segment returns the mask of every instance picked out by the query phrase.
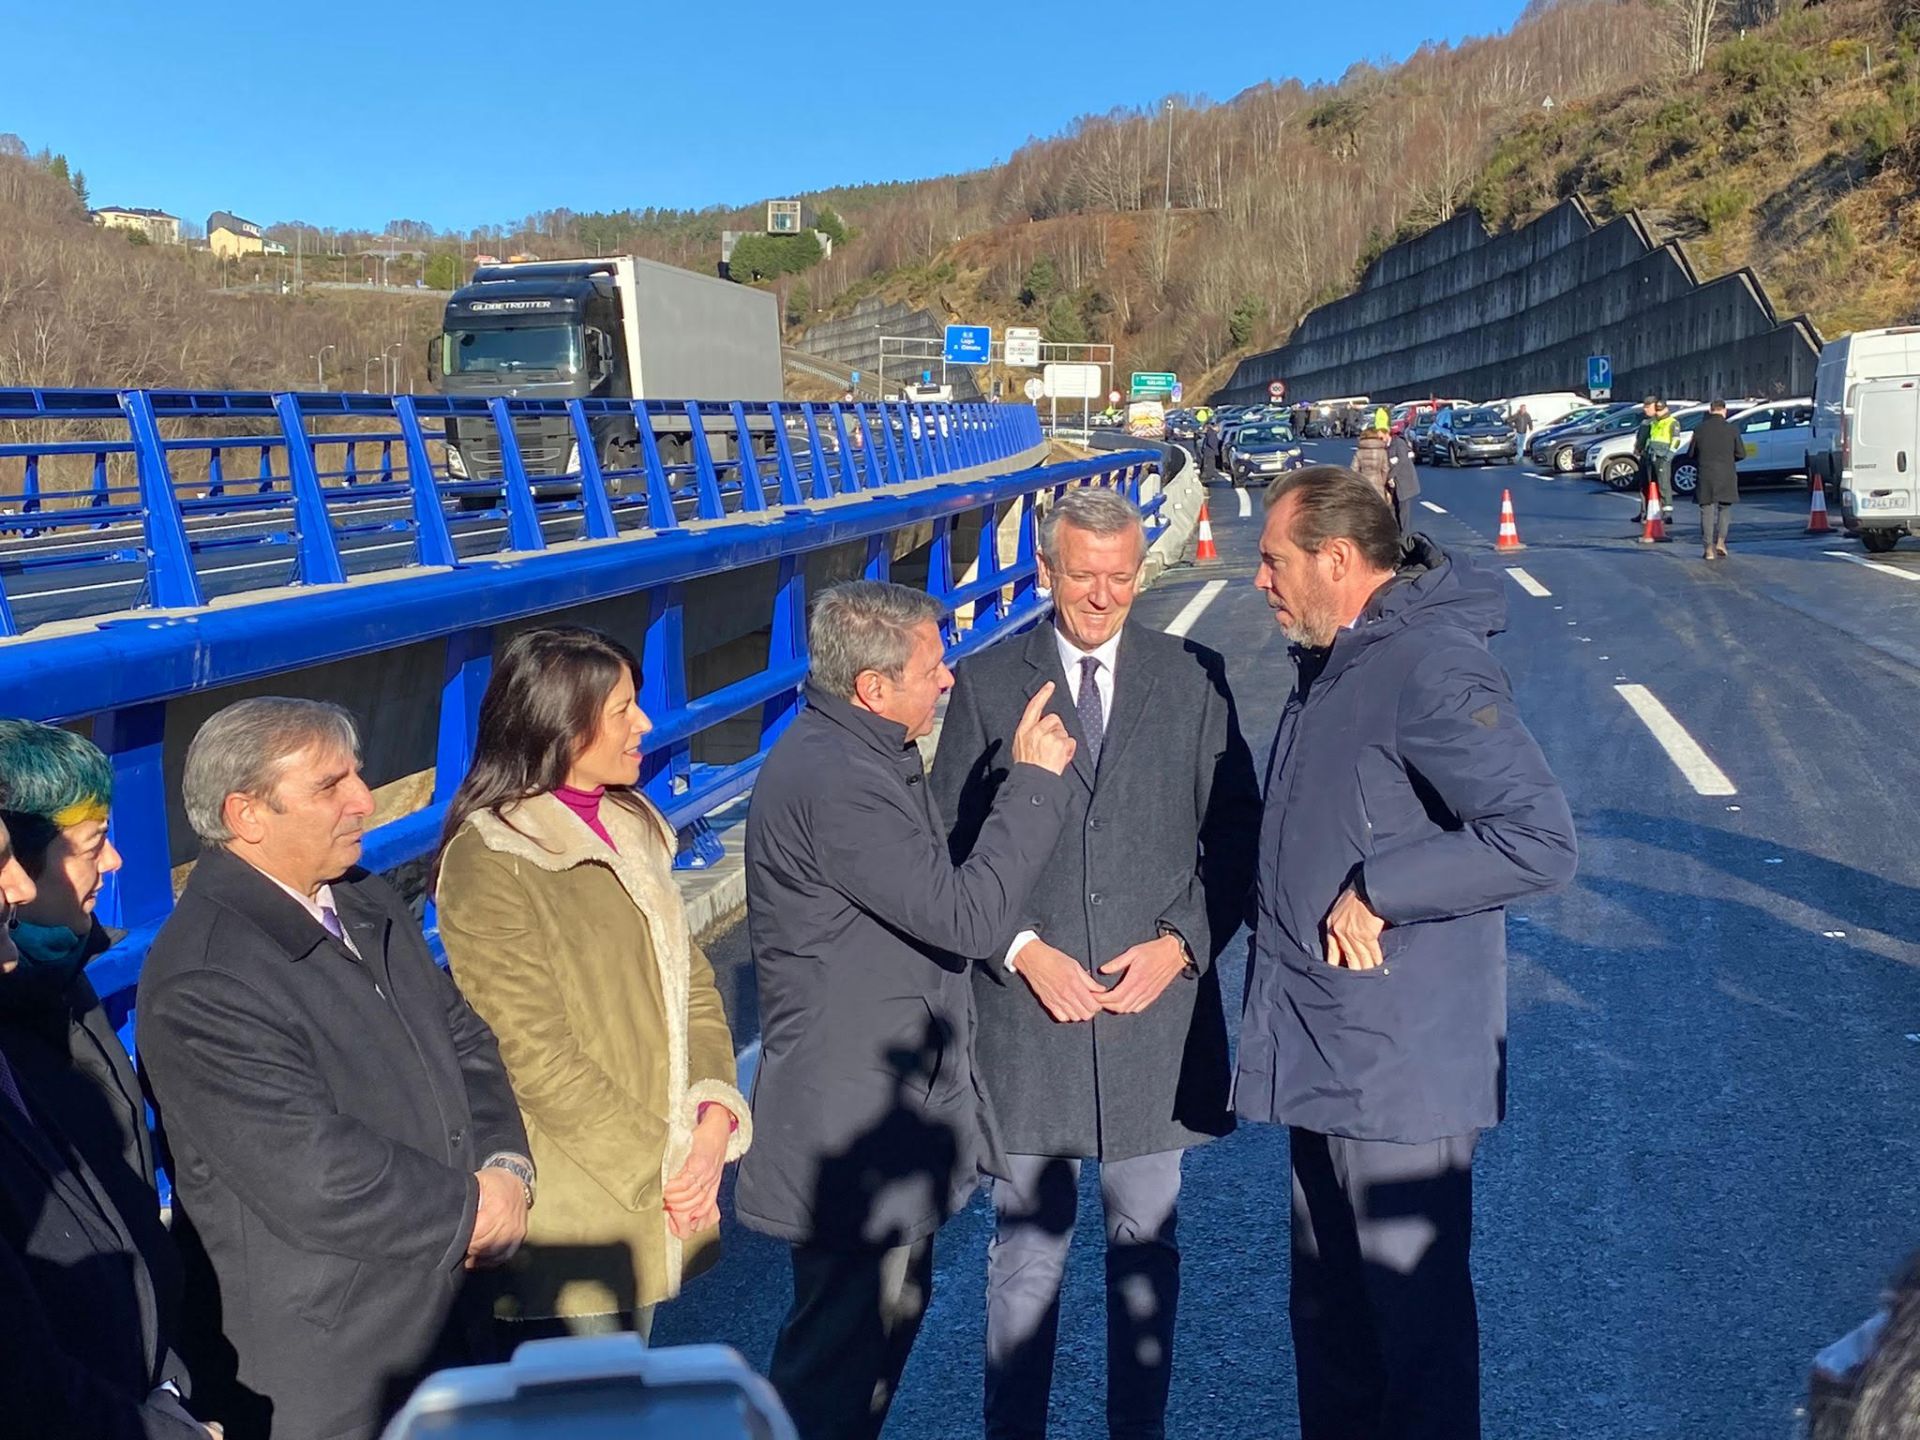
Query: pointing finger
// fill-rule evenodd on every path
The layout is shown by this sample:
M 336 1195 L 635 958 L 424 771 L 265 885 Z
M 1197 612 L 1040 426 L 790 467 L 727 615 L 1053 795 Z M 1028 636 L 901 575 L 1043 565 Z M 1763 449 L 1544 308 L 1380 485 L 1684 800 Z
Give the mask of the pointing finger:
M 1020 723 L 1023 728 L 1032 726 L 1041 714 L 1052 695 L 1055 687 L 1054 682 L 1048 680 L 1028 701 Z

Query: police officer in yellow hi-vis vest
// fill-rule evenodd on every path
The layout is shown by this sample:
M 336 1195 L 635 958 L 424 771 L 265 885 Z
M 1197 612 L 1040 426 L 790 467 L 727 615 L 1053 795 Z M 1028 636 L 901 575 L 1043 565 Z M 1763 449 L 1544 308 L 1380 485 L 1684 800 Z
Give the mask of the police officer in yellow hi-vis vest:
M 1640 464 L 1643 484 L 1655 485 L 1664 520 L 1670 521 L 1673 516 L 1671 484 L 1672 463 L 1679 433 L 1677 421 L 1658 397 L 1648 396 L 1643 403 L 1643 420 L 1635 436 L 1634 453 Z

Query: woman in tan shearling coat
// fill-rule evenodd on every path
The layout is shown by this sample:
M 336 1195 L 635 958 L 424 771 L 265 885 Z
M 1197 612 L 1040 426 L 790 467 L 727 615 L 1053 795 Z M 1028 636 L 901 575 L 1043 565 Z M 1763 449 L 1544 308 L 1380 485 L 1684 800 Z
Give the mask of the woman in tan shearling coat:
M 564 627 L 523 632 L 507 646 L 482 702 L 476 760 L 450 806 L 435 885 L 441 936 L 459 988 L 494 1031 L 527 1127 L 537 1176 L 526 1244 L 505 1271 L 501 1318 L 510 1339 L 651 1328 L 652 1310 L 718 1258 L 718 1190 L 722 1169 L 751 1143 L 751 1114 L 736 1085 L 733 1043 L 709 962 L 690 937 L 671 870 L 674 832 L 636 790 L 642 738 L 651 727 L 636 701 L 637 663 L 626 647 L 591 629 Z

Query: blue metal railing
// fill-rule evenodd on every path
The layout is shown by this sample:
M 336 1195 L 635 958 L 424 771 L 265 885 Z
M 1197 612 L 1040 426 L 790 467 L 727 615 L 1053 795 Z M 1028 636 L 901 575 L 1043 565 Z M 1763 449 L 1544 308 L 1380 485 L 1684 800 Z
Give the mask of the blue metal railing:
M 221 596 L 292 584 L 311 585 L 411 566 L 445 566 L 486 554 L 538 551 L 553 543 L 652 532 L 942 477 L 1005 461 L 1042 443 L 1037 416 L 1026 406 L 584 400 L 561 402 L 475 397 L 0 389 L 0 636 L 18 635 L 35 624 L 141 608 L 192 607 Z M 521 440 L 525 427 L 543 423 L 572 437 L 560 453 L 531 454 Z M 607 463 L 603 432 L 618 421 L 634 439 L 630 464 Z M 483 446 L 495 472 L 480 478 L 447 441 L 449 426 L 459 426 L 462 452 Z M 9 420 L 52 435 L 13 439 Z
M 1076 484 L 1117 485 L 1137 500 L 1158 456 L 1139 450 L 1033 469 L 1039 422 L 1027 406 L 725 406 L 725 419 L 765 441 L 718 459 L 696 429 L 681 478 L 644 442 L 639 494 L 621 495 L 582 444 L 576 494 L 546 502 L 511 461 L 514 419 L 561 415 L 582 432 L 595 402 L 457 402 L 459 415 L 494 421 L 505 468 L 499 547 L 476 557 L 456 553 L 458 485 L 427 457 L 422 420 L 452 413 L 448 401 L 401 397 L 95 394 L 66 401 L 61 418 L 101 419 L 103 395 L 128 422 L 129 438 L 85 441 L 77 454 L 134 455 L 138 482 L 96 505 L 91 488 L 33 512 L 32 548 L 67 527 L 124 524 L 132 535 L 108 543 L 140 552 L 151 605 L 191 606 L 208 557 L 225 544 L 286 550 L 303 588 L 289 596 L 161 614 L 138 611 L 0 643 L 0 712 L 50 721 L 88 720 L 116 775 L 111 835 L 125 862 L 101 893 L 100 918 L 130 934 L 90 972 L 118 1020 L 129 1015 L 141 958 L 174 898 L 164 758 L 170 700 L 430 641 L 443 647 L 432 794 L 425 806 L 368 832 L 362 863 L 381 872 L 428 856 L 472 753 L 498 626 L 644 591 L 650 601 L 642 654 L 642 703 L 653 720 L 641 785 L 687 840 L 682 863 L 708 863 L 718 852 L 701 818 L 747 790 L 768 749 L 798 710 L 807 666 L 806 557 L 827 547 L 862 546 L 866 576 L 888 579 L 898 531 L 926 537 L 927 589 L 950 609 L 946 638 L 956 659 L 1035 621 L 1049 603 L 1037 587 L 1035 539 L 1040 500 Z M 704 576 L 769 564 L 774 581 L 766 656 L 756 671 L 702 695 L 690 693 L 686 585 Z M 340 583 L 357 527 L 385 526 L 415 558 L 372 583 Z M 162 422 L 232 417 L 221 403 L 280 421 L 282 437 L 165 436 Z M 695 763 L 695 738 L 741 716 L 757 716 L 757 741 L 745 758 L 726 764 Z M 978 523 L 979 549 L 970 575 L 955 573 L 956 526 Z M 315 417 L 374 416 L 381 425 L 353 436 L 314 432 Z M 584 516 L 583 545 L 552 541 L 541 531 L 555 513 Z M 202 485 L 183 497 L 169 457 L 195 455 Z M 247 518 L 265 502 L 279 507 L 270 539 L 247 531 Z M 400 516 L 369 519 L 350 502 L 372 496 L 399 506 Z M 194 533 L 190 519 L 203 514 L 237 526 L 240 537 Z M 624 508 L 642 509 L 648 524 L 617 524 Z M 808 453 L 804 466 L 786 423 L 791 414 Z M 678 410 L 715 420 L 711 406 Z

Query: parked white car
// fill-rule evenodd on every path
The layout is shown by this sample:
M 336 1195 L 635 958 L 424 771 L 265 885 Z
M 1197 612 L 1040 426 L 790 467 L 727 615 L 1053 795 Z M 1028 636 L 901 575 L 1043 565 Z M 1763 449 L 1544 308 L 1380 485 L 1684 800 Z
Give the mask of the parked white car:
M 1802 397 L 1756 405 L 1729 416 L 1744 443 L 1745 455 L 1735 467 L 1742 482 L 1782 481 L 1804 474 L 1814 406 L 1810 398 Z M 1679 493 L 1692 493 L 1698 486 L 1697 470 L 1689 454 L 1676 461 L 1673 474 L 1674 490 Z
M 1616 491 L 1631 491 L 1637 488 L 1639 466 L 1633 454 L 1637 425 L 1634 431 L 1605 437 L 1588 446 L 1583 467 Z M 1675 457 L 1685 454 L 1690 447 L 1692 432 L 1708 412 L 1707 405 L 1694 404 L 1672 410 L 1680 433 L 1676 443 Z M 1691 493 L 1691 480 L 1686 490 L 1681 490 L 1677 464 L 1674 480 L 1676 492 Z

